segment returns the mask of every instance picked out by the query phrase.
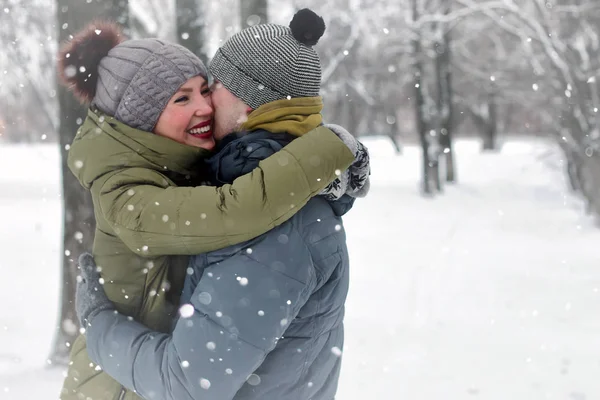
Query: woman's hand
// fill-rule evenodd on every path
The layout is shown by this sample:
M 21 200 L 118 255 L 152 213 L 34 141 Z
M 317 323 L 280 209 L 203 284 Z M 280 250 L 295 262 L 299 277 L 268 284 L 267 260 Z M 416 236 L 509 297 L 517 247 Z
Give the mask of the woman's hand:
M 79 258 L 79 267 L 81 275 L 77 277 L 76 298 L 76 312 L 82 328 L 86 328 L 90 325 L 92 320 L 100 311 L 107 310 L 115 310 L 114 305 L 108 298 L 105 293 L 103 286 L 103 281 L 99 273 L 99 269 L 96 265 L 92 255 L 88 253 L 84 253 Z
M 325 124 L 324 126 L 334 132 L 354 154 L 355 160 L 347 170 L 342 172 L 339 177 L 328 185 L 321 193 L 329 200 L 337 200 L 346 194 L 352 197 L 358 198 L 367 196 L 370 186 L 369 176 L 370 174 L 370 163 L 369 154 L 367 148 L 345 129 L 339 125 L 331 124 Z

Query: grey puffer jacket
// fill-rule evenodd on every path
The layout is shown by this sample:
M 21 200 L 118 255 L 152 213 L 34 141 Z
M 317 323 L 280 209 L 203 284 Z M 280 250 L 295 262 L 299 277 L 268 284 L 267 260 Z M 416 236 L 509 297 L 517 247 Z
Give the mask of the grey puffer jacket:
M 242 244 L 192 257 L 182 299 L 180 317 L 171 335 L 154 332 L 120 314 L 104 311 L 96 316 L 88 333 L 88 351 L 92 359 L 114 378 L 146 399 L 259 400 L 334 400 L 340 371 L 343 342 L 344 305 L 348 289 L 349 265 L 345 234 L 341 217 L 352 205 L 353 199 L 345 197 L 331 204 L 321 196 L 313 198 L 289 221 L 261 236 Z M 219 181 L 228 182 L 250 170 L 262 159 L 283 147 L 290 140 L 290 136 L 257 131 L 238 138 L 234 138 L 209 162 Z

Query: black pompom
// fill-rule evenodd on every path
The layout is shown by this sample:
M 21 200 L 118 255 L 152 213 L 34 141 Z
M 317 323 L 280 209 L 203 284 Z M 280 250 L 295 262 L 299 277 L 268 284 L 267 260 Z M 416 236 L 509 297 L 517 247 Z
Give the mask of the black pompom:
M 295 39 L 308 46 L 315 46 L 324 33 L 326 28 L 324 20 L 310 9 L 305 8 L 297 12 L 290 23 L 290 28 Z
M 58 55 L 58 72 L 61 83 L 70 89 L 80 102 L 86 104 L 91 102 L 95 95 L 99 64 L 102 58 L 106 56 L 111 49 L 121 43 L 124 39 L 120 26 L 113 22 L 100 20 L 92 22 L 75 35 L 71 40 L 63 44 Z

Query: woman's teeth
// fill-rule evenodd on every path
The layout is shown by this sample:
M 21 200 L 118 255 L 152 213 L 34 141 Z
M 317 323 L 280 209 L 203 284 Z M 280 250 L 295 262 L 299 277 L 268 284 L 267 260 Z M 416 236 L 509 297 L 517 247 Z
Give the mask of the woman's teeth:
M 204 126 L 204 127 L 192 129 L 188 131 L 191 134 L 201 134 L 206 133 L 210 131 L 210 126 Z

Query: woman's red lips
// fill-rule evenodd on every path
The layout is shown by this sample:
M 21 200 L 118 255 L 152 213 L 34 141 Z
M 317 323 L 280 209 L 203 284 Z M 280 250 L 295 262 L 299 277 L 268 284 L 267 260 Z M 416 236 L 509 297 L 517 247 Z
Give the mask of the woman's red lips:
M 208 125 L 211 125 L 211 121 L 206 121 L 198 124 L 189 129 L 189 130 L 196 129 L 204 127 Z
M 189 133 L 193 136 L 202 139 L 208 139 L 212 137 L 211 121 L 205 121 L 196 125 L 188 130 Z M 193 133 L 190 131 L 203 128 L 208 128 L 205 132 Z

